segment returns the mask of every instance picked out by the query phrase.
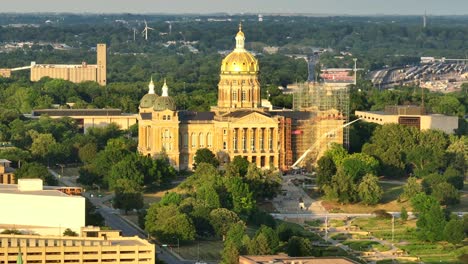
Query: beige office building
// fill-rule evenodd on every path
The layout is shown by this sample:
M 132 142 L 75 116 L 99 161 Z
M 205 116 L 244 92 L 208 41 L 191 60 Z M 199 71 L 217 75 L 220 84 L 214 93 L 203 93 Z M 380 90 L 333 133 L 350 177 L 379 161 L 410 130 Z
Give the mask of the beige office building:
M 153 264 L 155 263 L 155 246 L 147 241 L 136 237 L 105 236 L 95 237 L 69 237 L 47 236 L 23 235 L 12 235 L 0 234 L 0 264 L 4 264 L 17 263 L 19 252 L 21 252 L 22 263 L 32 264 L 67 263 L 88 263 L 86 264 L 99 263 Z
M 116 124 L 123 130 L 129 129 L 133 125 L 137 123 L 137 114 L 130 114 L 122 113 L 120 109 L 41 109 L 39 110 L 33 110 L 32 114 L 26 116 L 32 118 L 40 118 L 40 116 L 47 116 L 54 119 L 66 117 L 69 117 L 76 120 L 78 126 L 82 132 L 86 133 L 89 128 L 99 127 L 103 127 L 107 126 L 112 123 Z
M 376 123 L 381 125 L 389 123 L 395 123 L 415 127 L 421 130 L 433 129 L 440 130 L 448 134 L 453 134 L 458 127 L 458 117 L 454 116 L 447 116 L 439 114 L 427 114 L 423 107 L 415 106 L 387 106 L 384 111 L 355 111 L 355 115 L 363 120 L 363 121 Z
M 77 83 L 88 81 L 93 81 L 98 83 L 103 86 L 107 85 L 106 65 L 107 61 L 106 44 L 98 44 L 96 49 L 97 51 L 97 64 L 93 64 L 93 65 L 85 63 L 75 65 L 65 64 L 38 64 L 32 63 L 30 77 L 31 81 L 38 81 L 44 77 L 49 77 L 55 79 L 62 79 Z

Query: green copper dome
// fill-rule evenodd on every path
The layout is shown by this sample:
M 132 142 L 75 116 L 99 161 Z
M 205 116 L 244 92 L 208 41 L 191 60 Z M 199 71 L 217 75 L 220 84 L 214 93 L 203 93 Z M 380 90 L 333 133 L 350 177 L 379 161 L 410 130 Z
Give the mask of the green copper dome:
M 154 103 L 158 97 L 158 95 L 154 94 L 145 94 L 140 101 L 140 108 L 151 108 L 154 104 Z
M 140 108 L 149 108 L 153 107 L 154 103 L 158 97 L 158 96 L 159 95 L 155 94 L 154 87 L 154 83 L 151 77 L 151 80 L 148 87 L 149 87 L 149 91 L 148 94 L 145 94 L 140 101 Z
M 176 109 L 176 105 L 174 99 L 168 96 L 160 96 L 162 97 L 158 97 L 155 102 L 154 105 L 153 109 L 156 111 L 162 111 L 167 109 L 173 111 L 177 110 Z
M 169 97 L 168 93 L 168 89 L 169 89 L 166 83 L 166 80 L 164 80 L 164 84 L 162 88 L 162 93 L 161 97 L 158 97 L 155 102 L 154 105 L 153 109 L 156 111 L 162 111 L 167 109 L 173 111 L 177 110 L 176 109 L 176 105 L 175 102 L 173 98 Z

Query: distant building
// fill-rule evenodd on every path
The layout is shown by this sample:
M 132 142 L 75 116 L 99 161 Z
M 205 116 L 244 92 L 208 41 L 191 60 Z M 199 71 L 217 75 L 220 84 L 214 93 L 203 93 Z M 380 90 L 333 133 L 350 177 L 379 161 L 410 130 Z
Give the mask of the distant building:
M 354 83 L 355 79 L 353 69 L 349 68 L 330 68 L 326 69 L 322 69 L 321 72 L 320 77 L 322 78 L 325 83 L 345 83 L 349 84 Z
M 45 235 L 52 235 L 62 234 L 67 227 L 78 233 L 81 227 L 85 226 L 85 198 L 81 196 L 74 196 L 68 195 L 58 190 L 47 190 L 43 188 L 42 180 L 38 179 L 19 179 L 17 185 L 13 184 L 0 184 L 0 229 L 16 229 L 24 233 L 31 233 Z
M 274 255 L 250 256 L 239 256 L 239 264 L 273 264 L 271 263 L 278 264 L 355 264 L 359 263 L 344 257 L 290 257 L 284 254 Z
M 0 184 L 15 184 L 15 176 L 14 171 L 15 171 L 11 166 L 10 168 L 11 161 L 4 159 L 0 159 Z
M 83 236 L 79 237 L 63 236 L 14 235 L 0 234 L 0 263 L 17 263 L 17 259 L 22 259 L 22 263 L 35 263 L 39 264 L 54 263 L 88 263 L 90 264 L 97 263 L 155 264 L 155 246 L 147 241 L 136 237 L 121 237 L 118 231 L 110 230 L 96 230 L 86 231 L 87 227 L 82 232 Z
M 430 129 L 434 129 L 441 130 L 448 134 L 453 134 L 458 127 L 458 117 L 454 116 L 447 116 L 439 114 L 427 114 L 423 107 L 415 106 L 387 106 L 384 111 L 355 111 L 355 116 L 362 118 L 363 121 L 371 122 L 379 124 L 396 123 L 415 127 L 421 130 Z
M 77 121 L 77 123 L 81 131 L 84 133 L 90 128 L 95 127 L 104 127 L 112 123 L 117 124 L 120 128 L 124 130 L 137 123 L 137 114 L 128 114 L 122 113 L 120 109 L 42 109 L 40 110 L 33 110 L 32 114 L 26 116 L 32 118 L 38 118 L 43 115 L 47 115 L 51 118 L 58 118 L 69 117 Z
M 97 44 L 97 64 L 89 65 L 84 62 L 81 64 L 76 65 L 62 64 L 39 64 L 31 63 L 31 75 L 30 77 L 31 81 L 38 81 L 44 77 L 48 77 L 56 79 L 62 79 L 77 83 L 85 81 L 94 81 L 103 86 L 107 85 L 106 64 L 107 59 L 106 50 L 106 44 Z

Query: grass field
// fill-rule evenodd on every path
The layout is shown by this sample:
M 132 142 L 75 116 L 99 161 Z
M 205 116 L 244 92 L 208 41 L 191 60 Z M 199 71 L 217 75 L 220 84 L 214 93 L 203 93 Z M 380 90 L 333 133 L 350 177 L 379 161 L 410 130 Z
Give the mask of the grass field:
M 463 263 L 458 261 L 458 257 L 464 254 L 468 254 L 468 246 L 461 246 L 456 247 L 450 244 L 444 242 L 436 243 L 428 243 L 419 241 L 416 237 L 416 220 L 410 220 L 403 223 L 396 219 L 394 237 L 395 245 L 399 248 L 406 251 L 409 255 L 419 257 L 425 263 Z M 391 219 L 362 218 L 358 218 L 353 221 L 353 224 L 358 226 L 363 230 L 371 232 L 376 238 L 384 239 L 391 242 L 392 236 L 392 228 Z
M 186 245 L 180 245 L 179 249 L 176 247 L 172 247 L 172 250 L 179 253 L 180 256 L 187 260 L 200 260 L 212 262 L 219 262 L 221 258 L 221 255 L 223 247 L 223 242 L 219 240 L 213 241 L 202 240 Z

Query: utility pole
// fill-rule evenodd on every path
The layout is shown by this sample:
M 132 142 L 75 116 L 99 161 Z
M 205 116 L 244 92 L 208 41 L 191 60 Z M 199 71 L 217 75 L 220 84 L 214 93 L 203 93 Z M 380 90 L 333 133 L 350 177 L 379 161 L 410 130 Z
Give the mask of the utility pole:
M 325 241 L 329 240 L 328 239 L 328 215 L 327 213 L 325 220 Z
M 354 70 L 353 68 L 354 74 L 354 85 L 358 84 L 357 83 L 357 58 L 353 58 L 354 64 Z
M 394 216 L 392 213 L 392 246 L 394 242 L 394 219 L 395 221 Z

